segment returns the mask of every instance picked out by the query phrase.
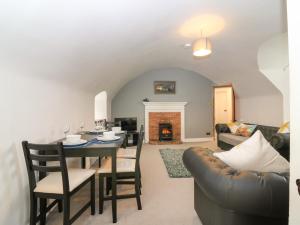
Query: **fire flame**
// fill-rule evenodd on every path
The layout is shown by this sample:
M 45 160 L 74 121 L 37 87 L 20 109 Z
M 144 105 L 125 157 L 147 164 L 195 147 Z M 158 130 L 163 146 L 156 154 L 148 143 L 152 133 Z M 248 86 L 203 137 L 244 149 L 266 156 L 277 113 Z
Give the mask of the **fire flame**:
M 162 134 L 171 134 L 171 131 L 168 129 L 164 128 L 162 131 Z

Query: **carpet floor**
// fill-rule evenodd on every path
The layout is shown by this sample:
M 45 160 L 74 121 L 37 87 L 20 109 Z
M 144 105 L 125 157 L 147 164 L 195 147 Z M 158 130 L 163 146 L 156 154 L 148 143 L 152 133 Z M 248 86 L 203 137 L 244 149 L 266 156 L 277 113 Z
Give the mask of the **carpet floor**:
M 170 178 L 167 172 L 163 161 L 160 154 L 159 149 L 165 148 L 180 149 L 186 149 L 192 146 L 199 146 L 213 149 L 217 148 L 214 142 L 205 142 L 201 143 L 187 143 L 179 145 L 151 145 L 145 144 L 142 151 L 141 160 L 142 181 L 143 185 L 141 198 L 143 210 L 137 210 L 136 199 L 126 199 L 117 201 L 118 217 L 117 225 L 202 225 L 194 209 L 193 202 L 193 178 L 188 178 L 184 179 L 180 178 Z M 90 210 L 87 210 L 73 225 L 112 225 L 111 202 L 105 202 L 104 207 L 104 211 L 102 215 L 98 214 L 98 199 L 96 200 L 96 214 L 93 216 L 90 215 Z M 88 200 L 89 194 L 89 186 L 74 196 L 71 203 L 71 211 L 72 215 Z M 47 225 L 62 225 L 62 214 L 57 212 L 57 208 L 47 217 Z M 133 191 L 133 188 L 129 186 L 120 186 L 117 193 L 128 193 Z M 98 189 L 96 186 L 96 199 L 98 196 Z

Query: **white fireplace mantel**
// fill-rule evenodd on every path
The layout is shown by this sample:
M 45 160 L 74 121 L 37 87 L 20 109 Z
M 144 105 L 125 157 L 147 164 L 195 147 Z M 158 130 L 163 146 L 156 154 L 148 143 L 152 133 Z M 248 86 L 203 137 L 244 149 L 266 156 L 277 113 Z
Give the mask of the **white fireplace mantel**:
M 149 113 L 152 112 L 180 112 L 181 118 L 181 140 L 184 141 L 185 141 L 185 104 L 186 106 L 187 102 L 143 102 L 143 103 L 145 106 L 145 142 L 148 143 L 149 141 Z

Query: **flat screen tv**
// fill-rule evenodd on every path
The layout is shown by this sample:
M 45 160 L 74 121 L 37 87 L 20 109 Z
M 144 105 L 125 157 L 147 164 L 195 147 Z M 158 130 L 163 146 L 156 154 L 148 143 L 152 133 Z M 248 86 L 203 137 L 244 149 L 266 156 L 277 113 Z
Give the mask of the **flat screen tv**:
M 127 131 L 136 131 L 137 129 L 137 119 L 136 117 L 132 117 L 130 118 L 115 118 L 115 123 L 117 123 L 121 124 L 121 129 Z

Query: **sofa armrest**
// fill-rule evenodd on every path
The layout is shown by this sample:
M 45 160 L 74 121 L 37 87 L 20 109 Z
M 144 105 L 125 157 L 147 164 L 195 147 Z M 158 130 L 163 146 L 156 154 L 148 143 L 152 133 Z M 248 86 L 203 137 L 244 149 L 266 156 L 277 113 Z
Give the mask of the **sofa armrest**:
M 271 137 L 270 141 L 271 145 L 283 156 L 288 160 L 289 160 L 289 156 L 290 142 L 290 134 L 288 133 L 276 133 Z
M 222 133 L 230 133 L 230 130 L 228 126 L 226 125 L 228 124 L 216 124 L 215 128 L 217 133 L 217 134 Z
M 251 215 L 266 216 L 276 218 L 285 218 L 288 216 L 289 200 L 289 174 L 266 173 L 262 173 L 250 171 L 238 171 L 232 168 L 214 156 L 211 150 L 199 148 L 191 148 L 186 150 L 183 156 L 183 160 L 186 167 L 191 173 L 199 187 L 208 198 L 220 206 L 224 208 Z

